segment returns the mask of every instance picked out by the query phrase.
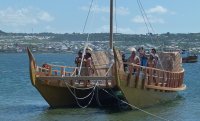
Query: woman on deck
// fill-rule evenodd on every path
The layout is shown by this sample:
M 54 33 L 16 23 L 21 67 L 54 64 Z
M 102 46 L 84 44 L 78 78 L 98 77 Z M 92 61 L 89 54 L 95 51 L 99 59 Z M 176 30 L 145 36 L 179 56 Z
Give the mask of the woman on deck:
M 155 59 L 153 54 L 151 53 L 147 62 L 147 67 L 156 68 L 156 59 Z

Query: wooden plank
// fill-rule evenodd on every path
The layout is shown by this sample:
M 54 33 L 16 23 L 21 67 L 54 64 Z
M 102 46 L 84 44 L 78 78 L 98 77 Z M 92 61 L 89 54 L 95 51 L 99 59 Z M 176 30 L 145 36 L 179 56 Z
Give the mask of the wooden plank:
M 96 61 L 94 65 L 95 68 L 97 69 L 98 66 L 98 68 L 102 68 L 102 69 L 100 71 L 100 69 L 96 70 L 97 75 L 96 73 L 96 75 L 101 76 L 105 76 L 106 73 L 108 69 L 108 67 L 106 68 L 105 67 L 107 64 L 108 66 L 109 61 L 109 60 L 108 56 L 106 52 L 95 52 L 97 53 L 93 53 L 92 58 L 95 58 L 95 62 Z M 101 67 L 104 67 L 105 69 L 104 69 Z
M 95 54 L 95 55 L 97 59 L 98 63 L 97 61 L 98 65 L 105 65 L 104 61 L 102 59 L 101 53 L 103 52 L 98 52 L 96 53 Z M 97 70 L 98 76 L 104 76 L 105 75 L 105 71 L 101 70 Z M 95 65 L 94 64 L 94 66 L 95 66 Z
M 75 77 L 65 77 L 51 76 L 39 76 L 41 77 L 36 77 L 37 79 L 42 80 L 112 80 L 115 78 L 113 77 L 98 76 L 91 77 L 87 76 Z
M 144 76 L 142 79 L 142 84 L 141 89 L 144 89 L 147 81 L 146 78 L 147 80 L 146 75 L 147 73 L 147 69 L 144 68 L 143 70 Z
M 146 85 L 145 87 L 150 89 L 154 89 L 168 91 L 181 91 L 186 89 L 186 85 L 184 84 L 182 85 L 181 86 L 177 88 L 163 87 L 152 85 Z
M 149 70 L 149 83 L 147 84 L 151 84 L 153 81 L 153 71 L 151 67 Z

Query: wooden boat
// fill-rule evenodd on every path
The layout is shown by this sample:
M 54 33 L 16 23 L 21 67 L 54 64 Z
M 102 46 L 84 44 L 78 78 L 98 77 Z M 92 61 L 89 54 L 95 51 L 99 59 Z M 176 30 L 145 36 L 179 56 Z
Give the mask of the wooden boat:
M 187 87 L 183 83 L 184 74 L 184 70 L 181 65 L 181 57 L 179 52 L 162 52 L 158 53 L 160 60 L 161 66 L 157 68 L 153 68 L 145 67 L 122 61 L 122 56 L 120 50 L 116 49 L 113 45 L 113 0 L 110 0 L 111 11 L 110 18 L 110 52 L 105 51 L 91 52 L 92 56 L 93 64 L 94 74 L 89 76 L 77 76 L 76 72 L 81 68 L 75 67 L 58 65 L 54 65 L 48 64 L 49 65 L 44 67 L 37 65 L 32 53 L 31 53 L 30 49 L 27 49 L 29 57 L 29 62 L 30 76 L 32 84 L 39 92 L 42 96 L 48 103 L 51 107 L 55 108 L 60 107 L 70 107 L 77 106 L 81 107 L 94 106 L 110 106 L 117 105 L 119 106 L 124 103 L 134 106 L 139 107 L 145 107 L 160 103 L 164 101 L 173 100 L 178 94 L 177 92 L 185 89 Z M 124 71 L 124 63 L 131 67 L 135 68 L 136 72 L 128 72 Z M 87 81 L 90 80 L 90 83 Z
M 182 63 L 194 63 L 198 61 L 198 56 L 196 55 L 189 55 L 191 56 L 183 57 L 182 59 Z
M 198 61 L 198 55 L 197 55 L 194 53 L 190 51 L 184 50 L 183 49 L 181 53 L 182 57 L 182 63 L 194 63 Z

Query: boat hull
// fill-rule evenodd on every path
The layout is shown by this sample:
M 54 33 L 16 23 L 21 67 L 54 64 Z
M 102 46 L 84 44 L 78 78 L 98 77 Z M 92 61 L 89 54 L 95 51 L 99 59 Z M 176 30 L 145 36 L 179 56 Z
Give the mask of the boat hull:
M 63 87 L 59 87 L 53 86 L 42 84 L 42 82 L 36 80 L 35 86 L 38 91 L 39 91 L 42 96 L 51 107 L 61 107 L 65 106 L 63 107 L 73 106 L 75 105 L 75 101 L 73 97 L 70 93 L 68 89 Z
M 182 63 L 194 63 L 198 61 L 198 56 L 194 55 L 196 56 L 190 56 L 182 58 Z
M 115 88 L 99 88 L 99 87 L 88 89 L 76 89 L 71 87 L 63 86 L 57 86 L 49 84 L 47 84 L 44 82 L 40 80 L 36 80 L 35 86 L 42 96 L 50 106 L 50 107 L 54 108 L 73 107 L 92 107 L 103 106 L 110 107 L 115 106 L 119 103 L 117 101 L 119 100 L 113 96 L 112 96 L 116 90 Z M 83 99 L 76 99 L 78 98 L 85 98 Z M 94 89 L 94 95 L 92 92 Z
M 178 93 L 176 92 L 172 92 L 172 91 L 170 92 L 157 90 L 151 89 L 144 89 L 132 87 L 125 86 L 127 85 L 125 83 L 121 83 L 121 85 L 120 87 L 123 93 L 126 98 L 127 102 L 133 106 L 140 107 L 140 108 L 145 107 L 154 106 L 152 105 L 158 104 L 172 100 L 173 100 L 177 97 Z

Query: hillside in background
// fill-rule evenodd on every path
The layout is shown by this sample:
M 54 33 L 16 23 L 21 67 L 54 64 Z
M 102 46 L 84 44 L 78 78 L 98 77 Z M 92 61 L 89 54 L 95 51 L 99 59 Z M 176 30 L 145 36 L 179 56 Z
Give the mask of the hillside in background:
M 24 52 L 26 48 L 26 47 L 30 47 L 32 49 L 36 52 L 57 52 L 76 51 L 84 46 L 84 44 L 87 40 L 88 34 L 72 33 L 59 34 L 55 33 L 7 33 L 0 30 L 0 52 Z M 126 51 L 127 47 L 131 46 L 140 47 L 142 46 L 146 48 L 151 48 L 153 47 L 159 49 L 167 48 L 176 49 L 185 49 L 190 50 L 196 52 L 200 52 L 200 33 L 186 33 L 188 34 L 180 33 L 176 33 L 176 34 L 167 32 L 169 33 L 159 34 L 145 34 L 147 35 L 139 34 L 119 34 L 121 33 L 114 34 L 114 45 L 121 49 L 121 50 Z M 107 49 L 108 47 L 109 33 L 91 33 L 88 40 L 90 44 L 90 46 L 97 50 Z

